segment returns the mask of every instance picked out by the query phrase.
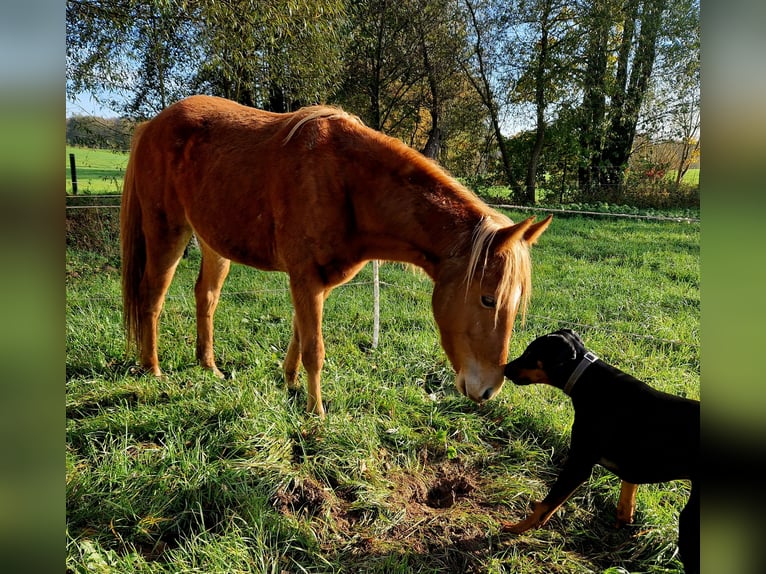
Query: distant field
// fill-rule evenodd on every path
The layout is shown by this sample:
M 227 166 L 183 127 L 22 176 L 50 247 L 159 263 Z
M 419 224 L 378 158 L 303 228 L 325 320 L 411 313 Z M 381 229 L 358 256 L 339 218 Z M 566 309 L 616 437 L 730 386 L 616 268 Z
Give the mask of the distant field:
M 127 152 L 66 146 L 65 164 L 66 168 L 66 194 L 73 194 L 72 178 L 69 155 L 75 153 L 76 169 L 78 184 L 78 194 L 121 194 L 124 174 L 129 155 Z
M 700 168 L 691 168 L 683 175 L 682 182 L 688 185 L 698 185 L 700 178 Z M 674 180 L 677 172 L 678 171 L 674 170 L 669 172 L 668 176 Z

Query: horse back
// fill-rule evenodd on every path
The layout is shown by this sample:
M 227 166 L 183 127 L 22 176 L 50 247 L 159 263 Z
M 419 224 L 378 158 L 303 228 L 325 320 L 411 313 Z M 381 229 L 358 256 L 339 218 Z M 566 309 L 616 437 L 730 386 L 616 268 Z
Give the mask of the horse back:
M 263 269 L 289 271 L 297 260 L 332 258 L 333 254 L 305 253 L 308 248 L 327 250 L 334 244 L 347 242 L 349 214 L 344 212 L 343 188 L 337 156 L 326 143 L 327 122 L 302 125 L 301 120 L 308 112 L 317 117 L 339 112 L 328 107 L 287 114 L 279 114 L 246 107 L 224 99 L 206 96 L 192 96 L 169 107 L 143 126 L 132 153 L 135 169 L 136 189 L 140 202 L 148 206 L 155 225 L 170 232 L 190 227 L 207 245 L 226 258 Z

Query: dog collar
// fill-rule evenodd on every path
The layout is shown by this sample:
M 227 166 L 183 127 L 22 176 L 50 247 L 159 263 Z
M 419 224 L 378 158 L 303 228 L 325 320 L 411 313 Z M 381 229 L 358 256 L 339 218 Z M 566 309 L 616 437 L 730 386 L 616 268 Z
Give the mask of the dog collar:
M 571 391 L 575 384 L 586 368 L 590 366 L 594 362 L 598 360 L 598 356 L 594 353 L 590 351 L 587 351 L 569 378 L 563 389 L 563 390 L 567 395 L 571 395 Z

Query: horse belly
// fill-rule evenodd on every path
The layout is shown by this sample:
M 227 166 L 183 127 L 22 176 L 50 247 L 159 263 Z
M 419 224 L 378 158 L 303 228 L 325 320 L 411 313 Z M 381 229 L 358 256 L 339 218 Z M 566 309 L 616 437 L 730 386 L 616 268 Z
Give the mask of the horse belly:
M 276 259 L 276 252 L 274 244 L 273 217 L 263 208 L 259 209 L 255 201 L 251 201 L 246 209 L 237 202 L 215 206 L 211 205 L 190 206 L 187 210 L 187 218 L 199 239 L 218 254 L 235 262 L 265 270 L 280 270 L 281 267 Z

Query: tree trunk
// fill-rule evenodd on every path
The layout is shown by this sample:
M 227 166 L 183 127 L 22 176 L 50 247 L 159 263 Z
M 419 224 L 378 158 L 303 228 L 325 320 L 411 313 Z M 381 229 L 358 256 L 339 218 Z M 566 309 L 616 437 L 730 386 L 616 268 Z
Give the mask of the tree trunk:
M 467 77 L 478 93 L 489 113 L 494 133 L 499 149 L 504 173 L 507 184 L 512 188 L 515 201 L 523 201 L 524 191 L 514 174 L 511 163 L 501 130 L 497 106 L 494 99 L 483 55 L 481 35 L 481 28 L 476 18 L 475 10 L 470 1 L 466 0 L 465 4 L 468 9 L 477 38 L 475 49 L 479 70 L 479 76 L 478 81 L 470 71 L 466 72 Z
M 582 160 L 578 168 L 578 183 L 581 195 L 587 200 L 593 199 L 594 183 L 598 182 L 599 160 L 606 104 L 607 42 L 612 21 L 608 16 L 608 10 L 601 2 L 596 2 L 592 9 L 584 80 L 584 92 L 579 138 Z
M 628 81 L 623 90 L 618 90 L 613 99 L 611 119 L 601 156 L 601 164 L 606 167 L 601 174 L 601 187 L 610 190 L 616 190 L 622 183 L 623 175 L 631 153 L 641 106 L 647 90 L 656 55 L 656 45 L 667 0 L 644 0 L 640 20 L 640 30 L 637 47 L 634 56 Z M 638 13 L 637 1 L 626 16 L 629 19 Z M 627 54 L 624 62 L 619 62 L 625 69 L 623 78 L 627 78 Z
M 432 125 L 427 141 L 422 151 L 423 155 L 434 160 L 438 159 L 439 154 L 441 150 L 442 140 L 442 133 L 438 123 L 438 112 L 432 109 L 431 111 Z
M 433 66 L 429 57 L 428 47 L 425 38 L 425 33 L 420 25 L 418 31 L 423 62 L 426 75 L 431 96 L 429 111 L 431 119 L 431 127 L 427 141 L 422 151 L 425 156 L 433 159 L 437 159 L 441 148 L 441 142 L 440 115 L 439 110 L 441 103 L 438 84 Z
M 536 178 L 538 165 L 544 142 L 546 126 L 544 114 L 546 105 L 545 86 L 547 78 L 548 58 L 549 48 L 548 44 L 550 9 L 551 11 L 550 0 L 544 3 L 540 21 L 541 26 L 540 51 L 538 55 L 535 92 L 536 114 L 537 121 L 535 139 L 531 152 L 526 175 L 526 202 L 532 205 L 536 204 Z

